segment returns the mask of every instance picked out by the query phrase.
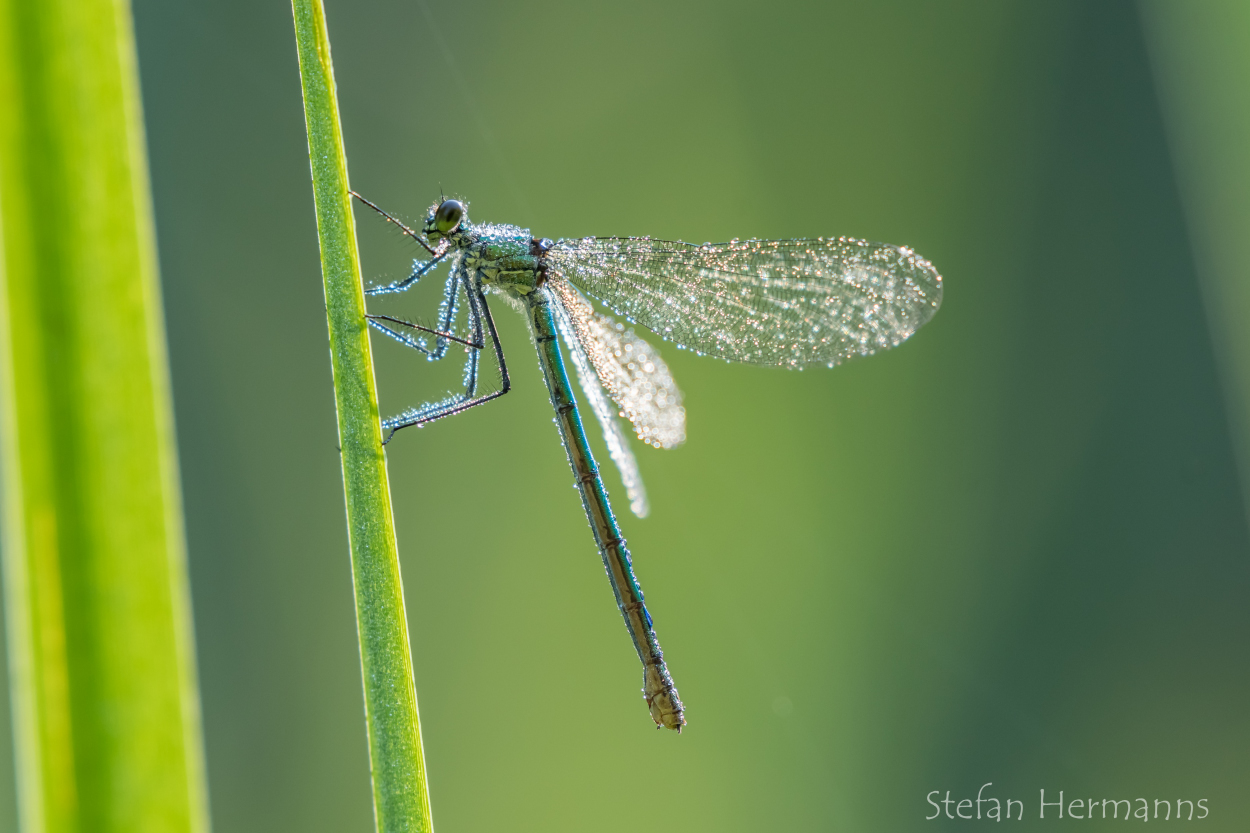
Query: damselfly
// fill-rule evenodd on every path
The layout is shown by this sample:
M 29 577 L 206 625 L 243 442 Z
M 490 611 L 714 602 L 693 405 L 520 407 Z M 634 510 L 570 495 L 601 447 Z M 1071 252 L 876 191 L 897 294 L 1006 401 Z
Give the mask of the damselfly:
M 465 202 L 446 198 L 431 206 L 420 234 L 356 195 L 422 245 L 431 255 L 402 280 L 366 291 L 376 295 L 406 291 L 445 260 L 451 265 L 436 329 L 384 315 L 367 316 L 372 327 L 434 360 L 444 358 L 452 342 L 466 346 L 465 391 L 383 420 L 388 442 L 397 430 L 457 414 L 506 394 L 512 386 L 486 295 L 498 293 L 528 316 L 560 433 L 582 501 L 619 607 L 644 669 L 643 694 L 655 724 L 680 731 L 685 722 L 683 707 L 668 670 L 627 549 L 587 440 L 557 339 L 563 338 L 588 403 L 602 427 L 610 457 L 619 469 L 633 512 L 645 516 L 648 507 L 637 464 L 609 398 L 645 443 L 669 449 L 685 440 L 685 416 L 679 391 L 659 354 L 633 331 L 592 306 L 585 296 L 680 347 L 730 361 L 795 368 L 835 364 L 899 345 L 935 314 L 942 297 L 942 279 L 930 263 L 909 249 L 848 238 L 745 240 L 699 245 L 640 237 L 592 237 L 551 241 L 514 226 L 470 223 Z M 479 394 L 479 362 L 488 337 L 502 382 L 497 391 Z M 452 334 L 463 297 L 467 309 L 468 338 Z

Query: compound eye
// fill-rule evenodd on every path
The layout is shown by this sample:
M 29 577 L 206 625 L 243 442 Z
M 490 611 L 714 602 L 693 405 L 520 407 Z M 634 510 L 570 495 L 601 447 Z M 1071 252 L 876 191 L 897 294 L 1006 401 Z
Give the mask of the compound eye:
M 463 219 L 465 214 L 465 206 L 457 200 L 446 200 L 440 204 L 435 213 L 435 227 L 440 233 L 447 234 L 453 231 Z

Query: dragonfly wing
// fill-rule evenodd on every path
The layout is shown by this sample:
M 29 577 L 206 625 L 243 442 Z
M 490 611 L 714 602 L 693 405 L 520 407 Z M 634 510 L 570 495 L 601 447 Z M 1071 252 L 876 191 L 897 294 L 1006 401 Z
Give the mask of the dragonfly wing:
M 670 372 L 657 351 L 634 332 L 611 318 L 595 311 L 588 300 L 569 283 L 550 273 L 549 285 L 565 310 L 572 330 L 580 342 L 600 381 L 610 397 L 620 406 L 621 414 L 631 421 L 640 440 L 659 448 L 674 448 L 685 441 L 685 415 L 680 393 Z
M 585 238 L 559 240 L 547 254 L 549 268 L 631 322 L 639 323 L 683 347 L 732 361 L 797 368 L 817 364 L 831 366 L 898 345 L 934 315 L 942 299 L 942 279 L 932 265 L 909 249 L 849 238 L 825 238 L 771 241 L 751 240 L 699 245 L 645 238 Z
M 561 302 L 555 305 L 557 324 L 567 347 L 581 386 L 591 410 L 601 426 L 609 455 L 619 472 L 633 513 L 640 518 L 646 517 L 649 512 L 649 505 L 637 461 L 612 407 L 571 322 L 571 317 Z

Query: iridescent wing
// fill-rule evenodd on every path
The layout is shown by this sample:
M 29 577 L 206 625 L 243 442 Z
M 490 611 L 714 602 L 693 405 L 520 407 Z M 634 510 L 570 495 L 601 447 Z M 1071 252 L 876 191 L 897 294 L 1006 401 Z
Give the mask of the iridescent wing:
M 556 303 L 557 320 L 588 403 L 603 429 L 609 455 L 620 471 L 633 512 L 643 518 L 649 510 L 637 463 L 616 416 L 630 418 L 640 439 L 656 447 L 673 448 L 685 440 L 685 414 L 680 393 L 666 366 L 654 348 L 612 319 L 595 311 L 590 304 L 574 287 L 561 280 L 551 280 L 548 284 Z M 616 402 L 620 409 L 611 408 L 608 397 Z
M 700 245 L 643 238 L 586 238 L 558 240 L 547 254 L 548 274 L 571 282 L 609 309 L 688 349 L 732 361 L 797 368 L 817 364 L 833 366 L 855 356 L 864 356 L 899 345 L 934 315 L 942 299 L 942 279 L 930 263 L 906 248 L 848 238 L 824 238 L 774 241 L 750 240 Z
M 649 515 L 649 504 L 636 459 L 612 407 L 566 315 L 557 314 L 557 321 L 588 404 L 601 426 L 609 455 L 619 472 L 633 513 L 640 518 Z
M 667 367 L 655 349 L 629 329 L 607 316 L 595 311 L 591 305 L 573 286 L 559 279 L 551 279 L 548 284 L 562 305 L 577 339 L 581 344 L 608 396 L 620 406 L 623 416 L 631 421 L 640 440 L 658 448 L 673 448 L 685 441 L 685 412 L 681 405 L 681 395 Z

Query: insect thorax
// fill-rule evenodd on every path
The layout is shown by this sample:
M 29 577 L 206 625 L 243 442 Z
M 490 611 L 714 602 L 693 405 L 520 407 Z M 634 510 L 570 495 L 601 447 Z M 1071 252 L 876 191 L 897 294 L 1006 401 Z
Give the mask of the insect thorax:
M 526 295 L 539 284 L 539 260 L 534 251 L 530 231 L 515 226 L 483 224 L 471 226 L 455 236 L 454 243 L 463 249 L 462 262 L 467 272 L 484 286 L 503 291 Z

